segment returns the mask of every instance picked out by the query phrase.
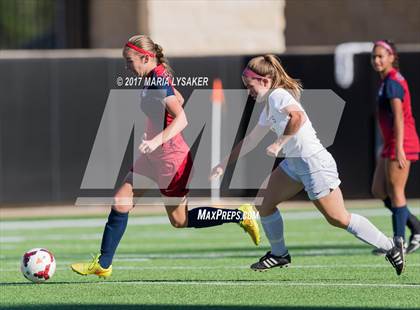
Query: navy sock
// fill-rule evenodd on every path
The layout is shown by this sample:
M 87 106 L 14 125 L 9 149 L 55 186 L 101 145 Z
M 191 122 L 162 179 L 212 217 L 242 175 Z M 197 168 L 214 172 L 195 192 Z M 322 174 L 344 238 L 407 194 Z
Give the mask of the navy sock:
M 188 211 L 188 227 L 201 228 L 214 226 L 221 225 L 225 223 L 239 223 L 243 218 L 243 212 L 237 209 L 234 210 L 230 209 L 225 209 L 209 207 L 199 207 Z
M 409 213 L 407 221 L 407 226 L 410 230 L 412 234 L 420 234 L 420 222 L 418 218 L 410 212 Z
M 410 230 L 412 234 L 420 234 L 420 222 L 418 218 L 409 211 L 408 210 L 409 213 L 407 221 L 407 226 Z M 391 210 L 392 206 L 391 199 L 388 197 L 383 200 L 385 207 Z
M 121 213 L 116 211 L 112 209 L 109 215 L 108 220 L 105 226 L 101 246 L 101 254 L 99 260 L 99 262 L 102 268 L 108 268 L 112 264 L 112 260 L 115 253 L 117 247 L 125 231 L 127 225 L 128 219 L 128 213 Z
M 402 206 L 404 207 L 393 207 L 391 208 L 392 214 L 392 221 L 394 233 L 394 236 L 399 236 L 405 239 L 405 228 L 409 214 L 408 210 L 406 206 Z

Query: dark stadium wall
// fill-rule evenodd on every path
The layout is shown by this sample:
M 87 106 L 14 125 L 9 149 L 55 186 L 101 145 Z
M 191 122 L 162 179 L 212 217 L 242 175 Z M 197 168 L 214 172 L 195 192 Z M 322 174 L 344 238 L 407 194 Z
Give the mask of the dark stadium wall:
M 101 195 L 112 195 L 112 191 L 81 191 L 80 186 L 110 89 L 115 88 L 115 78 L 119 75 L 124 75 L 123 59 L 99 58 L 33 59 L 0 59 L 0 92 L 2 96 L 0 108 L 0 203 L 73 202 L 78 196 Z M 334 143 L 329 149 L 337 161 L 345 198 L 369 198 L 375 159 L 375 123 L 374 116 L 376 91 L 379 81 L 369 64 L 369 54 L 355 56 L 355 81 L 349 89 L 343 90 L 335 84 L 333 55 L 282 55 L 281 59 L 288 72 L 294 77 L 301 79 L 306 89 L 331 89 L 347 102 Z M 179 76 L 208 76 L 210 81 L 217 77 L 221 78 L 226 89 L 242 88 L 240 74 L 249 57 L 232 56 L 228 57 L 171 58 L 171 64 Z M 417 119 L 417 126 L 420 133 L 420 86 L 420 71 L 420 53 L 401 53 L 401 70 L 411 86 L 413 111 Z M 407 188 L 408 198 L 420 198 L 420 164 L 415 164 L 412 170 Z M 230 182 L 224 181 L 223 194 L 231 196 L 255 196 L 255 190 L 241 191 L 227 190 L 226 185 Z M 129 167 L 131 151 L 129 147 L 120 175 L 120 180 Z M 181 88 L 186 99 L 193 89 Z M 243 116 L 242 128 L 246 128 L 247 115 Z M 248 101 L 248 106 L 252 107 L 253 101 Z M 298 198 L 306 199 L 304 194 Z

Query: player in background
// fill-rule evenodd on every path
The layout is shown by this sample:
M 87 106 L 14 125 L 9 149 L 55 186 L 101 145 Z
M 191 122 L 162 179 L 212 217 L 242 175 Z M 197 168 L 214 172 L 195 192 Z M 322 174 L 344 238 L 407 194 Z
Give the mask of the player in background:
M 412 162 L 418 161 L 420 151 L 419 142 L 414 119 L 412 115 L 410 93 L 407 82 L 399 71 L 398 56 L 395 45 L 391 41 L 381 40 L 374 43 L 372 54 L 372 66 L 382 79 L 378 94 L 377 116 L 383 140 L 383 148 L 377 162 L 372 185 L 372 192 L 375 197 L 383 200 L 384 204 L 392 213 L 392 221 L 394 236 L 399 236 L 405 240 L 405 226 L 407 225 L 411 232 L 406 250 L 407 253 L 412 253 L 420 247 L 420 220 L 409 211 L 405 194 L 405 188 Z M 374 254 L 384 254 L 379 250 L 373 250 Z
M 188 210 L 187 195 L 187 188 L 193 164 L 189 147 L 185 141 L 181 132 L 187 125 L 187 119 L 183 109 L 183 99 L 179 92 L 174 89 L 170 83 L 165 83 L 161 81 L 170 81 L 171 70 L 160 46 L 144 35 L 136 35 L 129 39 L 123 50 L 123 55 L 128 69 L 138 76 L 153 78 L 161 82 L 154 85 L 144 86 L 140 107 L 147 117 L 145 133 L 139 148 L 141 154 L 126 177 L 124 183 L 115 194 L 114 202 L 104 230 L 100 252 L 93 258 L 92 262 L 71 264 L 72 270 L 81 275 L 95 275 L 106 278 L 112 274 L 112 261 L 114 254 L 127 226 L 128 215 L 133 206 L 133 197 L 141 197 L 146 189 L 142 188 L 134 194 L 133 183 L 133 173 L 145 176 L 156 182 L 164 199 L 167 214 L 172 225 L 177 228 L 189 227 L 200 228 L 209 227 L 229 223 L 238 223 L 251 237 L 256 246 L 260 240 L 258 224 L 252 216 L 253 207 L 245 204 L 234 210 L 205 207 L 200 207 Z M 220 209 L 222 216 L 201 219 L 198 214 L 216 214 Z
M 328 151 L 322 146 L 310 121 L 299 101 L 301 89 L 301 84 L 289 76 L 283 68 L 278 58 L 272 54 L 253 58 L 249 62 L 242 75 L 243 81 L 249 92 L 257 101 L 265 106 L 255 127 L 234 149 L 232 156 L 228 157 L 212 170 L 212 177 L 219 177 L 229 163 L 229 158 L 238 158 L 246 154 L 254 148 L 270 129 L 274 131 L 278 137 L 266 150 L 269 156 L 277 157 L 280 151 L 284 152 L 285 158 L 263 184 L 268 184 L 265 190 L 261 189 L 259 195 L 263 197 L 263 203 L 257 207 L 265 233 L 272 249 L 264 255 L 259 261 L 251 265 L 251 270 L 264 271 L 274 267 L 282 267 L 291 264 L 291 257 L 285 244 L 282 217 L 277 207 L 278 204 L 291 198 L 304 189 L 310 199 L 331 225 L 344 229 L 359 239 L 369 244 L 386 251 L 386 257 L 399 275 L 403 272 L 405 264 L 402 238 L 398 237 L 392 239 L 387 237 L 372 224 L 369 220 L 362 216 L 349 213 L 345 207 L 341 191 L 339 187 L 340 181 L 334 159 Z

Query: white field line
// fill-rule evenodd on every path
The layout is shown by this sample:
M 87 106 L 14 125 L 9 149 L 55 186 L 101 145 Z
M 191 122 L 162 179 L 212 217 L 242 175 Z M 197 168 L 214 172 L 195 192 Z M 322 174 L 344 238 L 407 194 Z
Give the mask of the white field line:
M 178 231 L 158 232 L 138 232 L 135 236 L 129 235 L 124 236 L 124 241 L 144 239 L 151 240 L 159 240 L 168 239 L 170 240 L 182 238 L 187 238 L 191 241 L 201 240 L 222 241 L 226 241 L 226 236 L 225 232 L 215 232 L 211 234 L 201 234 L 194 230 L 176 230 Z M 101 240 L 102 236 L 102 233 L 83 234 L 47 234 L 43 233 L 39 235 L 20 235 L 0 236 L 0 244 L 5 244 L 9 243 L 13 244 L 36 240 L 38 242 L 44 240 L 62 241 L 67 240 Z M 287 232 L 287 236 L 307 236 L 308 232 Z M 336 232 L 332 231 L 329 235 L 330 237 L 334 235 L 338 237 L 343 233 L 338 230 Z M 336 244 L 336 242 L 331 242 L 331 244 Z
M 38 241 L 45 240 L 60 241 L 69 240 L 101 240 L 102 234 L 45 234 L 46 233 L 39 235 L 22 235 L 0 236 L 0 243 L 20 243 L 28 241 Z M 225 234 L 223 239 L 220 233 L 218 237 L 214 238 L 213 235 L 202 235 L 194 234 L 193 230 L 188 233 L 184 231 L 185 233 L 179 231 L 179 232 L 156 233 L 156 234 L 151 233 L 149 234 L 141 232 L 130 238 L 130 236 L 126 236 L 123 240 L 133 239 L 131 240 L 145 239 L 149 240 L 152 239 L 156 239 L 160 240 L 165 239 L 174 239 L 183 238 L 196 239 L 219 240 L 226 240 Z
M 69 228 L 92 227 L 103 227 L 107 221 L 106 217 L 99 219 L 83 219 L 61 220 L 46 220 L 24 221 L 6 221 L 0 223 L 0 231 L 13 230 L 33 230 L 59 228 Z M 167 224 L 170 222 L 166 216 L 152 216 L 154 217 L 137 218 L 133 218 L 129 219 L 129 225 L 148 225 Z
M 210 258 L 231 257 L 235 257 L 239 256 L 246 257 L 250 256 L 252 257 L 256 255 L 258 257 L 265 252 L 260 249 L 254 249 L 256 250 L 242 251 L 231 251 L 215 252 L 193 253 L 162 254 L 157 253 L 153 254 L 135 254 L 130 257 L 139 258 L 151 258 L 174 259 L 185 259 L 192 258 L 205 259 Z M 366 253 L 367 249 L 330 249 L 308 250 L 301 251 L 297 250 L 293 252 L 297 254 L 295 255 L 326 254 L 335 254 Z M 131 256 L 126 255 L 125 258 L 129 257 Z
M 44 240 L 55 240 L 59 241 L 68 240 L 101 240 L 102 234 L 81 234 L 80 235 L 74 234 L 45 234 L 36 236 L 34 235 L 9 236 L 0 236 L 0 243 L 18 243 L 35 240 L 37 241 Z
M 189 238 L 182 246 L 166 239 L 154 239 L 155 242 L 150 242 L 142 244 L 138 244 L 122 243 L 119 247 L 120 249 L 131 250 L 131 249 L 144 250 L 156 249 L 157 245 L 162 248 L 171 249 L 178 249 L 187 247 L 194 250 L 210 248 L 215 246 L 215 241 L 222 241 L 226 239 Z M 312 253 L 316 253 L 321 250 L 324 253 L 331 253 L 328 251 L 344 251 L 348 253 L 353 250 L 351 248 L 355 246 L 357 247 L 361 245 L 360 243 L 340 243 L 340 248 L 334 249 L 337 245 L 337 241 L 329 241 L 317 242 L 313 240 L 306 241 L 297 243 L 293 242 L 287 243 L 288 247 L 301 247 L 306 246 L 317 247 L 321 246 L 328 247 L 333 247 L 332 249 L 324 248 L 322 249 L 314 248 Z M 47 247 L 44 242 L 40 242 L 47 239 L 40 239 L 34 239 L 39 246 L 40 247 L 44 247 L 48 249 L 78 249 L 82 248 L 88 250 L 97 251 L 97 244 L 88 243 L 90 244 L 76 244 L 48 243 Z M 8 250 L 21 248 L 16 244 L 24 241 L 10 243 L 8 242 L 0 242 L 0 250 Z M 228 253 L 230 249 L 236 247 L 244 247 L 244 241 L 235 240 L 235 242 L 230 242 L 228 247 L 225 249 Z M 364 247 L 359 249 L 355 249 L 355 251 L 365 251 Z M 269 244 L 263 241 L 262 246 L 268 246 Z M 349 249 L 341 248 L 348 245 Z M 74 240 L 78 238 L 72 239 L 61 239 L 64 240 Z M 298 248 L 296 251 L 301 252 Z M 170 238 L 174 240 L 178 238 Z M 99 241 L 101 239 L 95 239 Z
M 114 268 L 117 270 L 157 270 L 161 269 L 176 270 L 204 270 L 211 269 L 209 270 L 218 269 L 248 269 L 249 267 L 247 264 L 242 266 L 145 266 L 141 267 L 131 266 L 118 266 Z M 287 268 L 294 269 L 319 269 L 323 268 L 334 269 L 346 269 L 351 268 L 355 269 L 360 268 L 390 268 L 389 264 L 383 263 L 385 264 L 372 264 L 350 265 L 291 265 Z M 420 267 L 420 264 L 410 264 L 409 267 Z
M 130 258 L 126 257 L 127 258 L 122 257 L 115 260 L 126 261 L 142 261 L 146 259 L 216 259 L 220 258 L 243 257 L 259 257 L 265 252 L 261 250 L 250 250 L 245 252 L 228 252 L 230 251 L 222 252 L 191 253 L 167 254 L 138 254 Z M 296 249 L 293 253 L 297 256 L 312 256 L 335 255 L 362 254 L 367 254 L 370 250 L 366 248 L 367 249 L 330 249 L 308 250 L 301 251 Z M 74 255 L 76 260 L 80 260 L 81 255 Z M 119 249 L 132 249 L 126 247 L 120 246 Z M 90 252 L 95 252 L 96 248 L 92 248 Z M 8 257 L 4 255 L 4 257 L 0 259 L 5 259 Z M 204 248 L 211 246 L 207 244 Z M 195 248 L 195 250 L 199 250 L 201 248 Z M 66 255 L 66 259 L 70 256 Z M 89 248 L 86 252 L 89 253 Z M 0 260 L 0 264 L 2 263 Z
M 6 244 L 8 245 L 1 245 L 0 248 L 0 253 L 1 251 L 10 250 L 14 250 L 18 247 L 16 245 L 10 244 L 12 245 Z M 0 257 L 1 259 L 1 255 Z
M 237 257 L 238 255 L 242 257 L 252 257 L 257 258 L 261 256 L 264 251 L 258 250 L 252 250 L 244 252 L 240 251 L 236 252 L 219 252 L 174 254 L 132 254 L 134 255 L 126 254 L 121 254 L 113 260 L 119 262 L 141 262 L 148 261 L 152 259 L 207 259 L 222 258 Z M 74 255 L 72 261 L 68 260 L 70 257 L 66 255 L 66 260 L 62 260 L 56 257 L 57 263 L 66 264 L 70 264 L 76 261 L 83 261 L 84 259 L 79 255 Z M 353 254 L 361 252 L 366 252 L 366 250 L 361 251 L 353 249 L 351 250 L 338 250 L 332 249 L 328 253 L 337 254 L 343 253 L 348 254 Z M 313 254 L 315 250 L 306 250 L 304 251 L 296 251 L 296 255 L 300 256 L 302 255 Z M 4 262 L 0 261 L 0 265 L 13 265 L 17 262 L 8 260 Z M 6 255 L 0 258 L 6 260 Z M 319 250 L 323 253 L 328 250 L 323 251 Z M 315 252 L 318 253 L 318 250 Z
M 142 285 L 149 286 L 153 285 L 176 286 L 182 285 L 187 286 L 240 286 L 249 286 L 256 287 L 260 286 L 287 287 L 285 286 L 292 287 L 298 286 L 299 287 L 305 286 L 310 287 L 336 287 L 349 288 L 355 287 L 378 288 L 388 288 L 411 289 L 420 289 L 420 284 L 397 284 L 359 283 L 335 283 L 315 282 L 311 283 L 307 282 L 290 282 L 282 281 L 278 282 L 270 281 L 200 281 L 182 281 L 174 280 L 172 281 L 119 281 L 97 282 L 87 282 L 83 283 L 79 282 L 75 283 L 62 283 L 65 285 L 114 285 L 118 284 L 125 285 Z M 54 282 L 50 283 L 54 285 Z M 60 285 L 61 283 L 56 283 Z
M 6 221 L 0 222 L 0 231 L 13 230 L 49 229 L 56 228 L 67 228 L 90 227 L 102 227 L 106 222 L 106 217 L 99 219 L 93 219 L 51 220 L 19 221 Z M 148 225 L 169 224 L 169 219 L 165 216 L 150 216 L 152 217 L 136 218 L 129 218 L 129 225 Z M 322 215 L 317 211 L 296 211 L 294 212 L 283 212 L 283 216 L 285 220 L 292 220 L 313 219 L 322 218 Z M 355 213 L 366 216 L 381 216 L 390 215 L 390 212 L 384 208 L 377 208 L 373 209 L 354 209 Z M 413 214 L 420 214 L 420 208 L 412 207 L 410 209 Z M 349 211 L 352 212 L 351 208 Z
M 213 259 L 217 258 L 244 257 L 260 257 L 264 251 L 260 249 L 254 249 L 256 250 L 240 251 L 207 252 L 199 253 L 178 253 L 174 254 L 166 253 L 134 254 L 120 254 L 114 259 L 117 261 L 143 261 L 146 259 Z M 304 250 L 295 250 L 291 253 L 297 256 L 321 255 L 359 254 L 357 253 L 366 254 L 369 250 L 368 246 L 367 248 L 353 249 L 326 249 Z M 77 260 L 83 260 L 82 253 L 77 255 L 65 255 L 65 258 L 73 258 Z M 7 259 L 9 256 L 4 256 L 0 259 Z M 60 261 L 59 256 L 56 261 Z
M 316 282 L 312 283 L 304 282 L 289 282 L 259 281 L 176 281 L 172 282 L 162 281 L 129 281 L 125 282 L 121 281 L 112 281 L 108 282 L 95 282 L 95 285 L 101 284 L 104 285 L 110 284 L 141 285 L 162 285 L 175 286 L 179 285 L 194 286 L 265 286 L 300 286 L 323 287 L 369 287 L 376 288 L 380 287 L 385 288 L 413 288 L 417 289 L 420 288 L 420 284 L 399 284 L 357 283 L 330 283 Z
M 141 261 L 145 259 L 200 259 L 223 258 L 235 257 L 239 256 L 244 257 L 260 257 L 264 251 L 260 250 L 251 250 L 247 251 L 231 251 L 215 252 L 193 253 L 162 254 L 158 253 L 144 254 L 135 254 L 117 255 L 120 257 L 116 260 L 125 261 Z M 366 253 L 369 249 L 321 249 L 319 250 L 307 250 L 301 251 L 297 250 L 293 252 L 298 256 L 312 255 L 335 254 L 347 254 Z M 75 259 L 80 259 L 80 255 L 74 255 Z M 66 257 L 70 257 L 67 254 Z
M 249 269 L 249 265 L 244 265 L 240 266 L 116 266 L 112 268 L 115 270 L 136 270 L 140 271 L 145 270 L 222 270 Z M 287 269 L 366 269 L 370 268 L 381 269 L 389 269 L 390 265 L 385 263 L 383 264 L 371 264 L 349 265 L 290 265 Z M 72 262 L 60 262 L 56 270 L 70 270 L 68 265 Z M 10 272 L 19 270 L 19 265 L 15 264 L 15 268 L 0 268 L 0 272 Z M 414 268 L 420 267 L 420 264 L 410 264 L 409 267 Z

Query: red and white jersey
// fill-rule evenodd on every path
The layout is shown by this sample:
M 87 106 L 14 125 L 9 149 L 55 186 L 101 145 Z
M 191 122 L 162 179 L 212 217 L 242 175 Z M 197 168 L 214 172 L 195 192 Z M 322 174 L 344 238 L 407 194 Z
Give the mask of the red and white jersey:
M 394 117 L 391 106 L 391 100 L 397 98 L 401 100 L 404 120 L 404 137 L 403 144 L 404 150 L 408 159 L 417 157 L 420 150 L 419 138 L 416 129 L 415 121 L 412 114 L 411 107 L 411 98 L 407 82 L 397 69 L 392 69 L 382 81 L 381 85 L 378 92 L 378 115 L 381 132 L 384 140 L 384 147 L 382 155 L 384 157 L 395 159 L 395 154 L 396 142 L 394 128 Z

